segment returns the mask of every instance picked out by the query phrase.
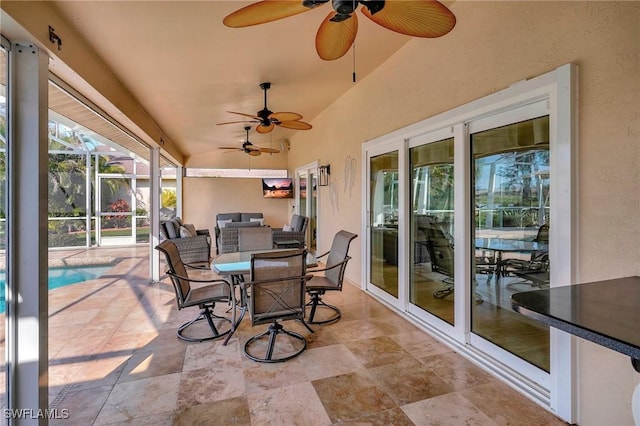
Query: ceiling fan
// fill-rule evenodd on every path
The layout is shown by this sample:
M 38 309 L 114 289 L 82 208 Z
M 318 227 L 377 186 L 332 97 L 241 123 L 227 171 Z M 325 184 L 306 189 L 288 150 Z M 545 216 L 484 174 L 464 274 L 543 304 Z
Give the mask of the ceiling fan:
M 230 122 L 218 123 L 218 125 L 235 124 L 235 123 L 250 122 L 259 123 L 256 127 L 256 132 L 264 134 L 272 131 L 276 125 L 285 128 L 297 130 L 308 130 L 312 128 L 310 124 L 300 121 L 303 118 L 300 114 L 292 112 L 273 112 L 267 108 L 267 91 L 271 86 L 271 82 L 264 82 L 259 85 L 264 91 L 264 108 L 255 115 L 247 114 L 238 112 L 228 111 L 227 112 L 251 118 L 251 120 L 247 120 Z
M 415 37 L 432 38 L 443 36 L 452 30 L 456 22 L 456 18 L 448 8 L 437 0 L 331 0 L 333 10 L 329 13 L 321 24 L 316 35 L 316 50 L 322 60 L 334 60 L 343 56 L 349 49 L 355 40 L 358 24 L 355 9 L 358 4 L 362 5 L 361 12 L 374 22 L 386 28 L 399 33 Z M 329 2 L 329 0 L 302 0 L 298 1 L 264 0 L 239 9 L 226 16 L 222 21 L 227 27 L 237 28 L 251 26 L 274 21 L 302 13 Z
M 252 144 L 249 140 L 248 134 L 251 127 L 249 126 L 245 126 L 244 129 L 246 132 L 246 140 L 241 147 L 220 147 L 217 149 L 231 150 L 235 150 L 242 151 L 252 156 L 258 156 L 263 153 L 279 153 L 280 151 L 276 149 L 270 148 L 263 148 Z

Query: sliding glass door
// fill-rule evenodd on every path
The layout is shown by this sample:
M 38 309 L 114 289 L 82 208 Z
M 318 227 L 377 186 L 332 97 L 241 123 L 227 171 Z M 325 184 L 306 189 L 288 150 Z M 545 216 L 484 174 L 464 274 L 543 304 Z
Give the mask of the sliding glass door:
M 369 209 L 370 213 L 370 239 L 371 243 L 370 262 L 370 279 L 372 284 L 395 298 L 398 297 L 398 219 L 399 212 L 398 199 L 398 151 L 371 157 L 370 162 L 371 196 Z
M 503 115 L 477 121 L 470 124 L 472 195 L 474 209 L 472 235 L 476 256 L 475 275 L 485 277 L 476 281 L 475 290 L 483 298 L 483 304 L 471 304 L 471 332 L 545 372 L 550 372 L 550 340 L 549 327 L 518 314 L 511 309 L 511 296 L 516 293 L 549 286 L 551 273 L 549 257 L 550 211 L 551 207 L 550 190 L 553 178 L 550 171 L 549 120 L 544 101 Z
M 570 369 L 575 357 L 570 338 L 514 312 L 511 307 L 511 296 L 519 292 L 573 283 L 573 239 L 575 224 L 573 220 L 571 126 L 572 120 L 568 82 L 573 76 L 568 68 L 508 90 L 512 95 L 493 96 L 363 144 L 363 189 L 365 250 L 362 264 L 365 287 L 372 294 L 432 331 L 449 344 L 526 391 L 533 397 L 566 414 L 570 411 L 563 398 L 572 397 Z
M 431 314 L 452 325 L 454 324 L 454 244 L 453 240 L 454 230 L 454 138 L 449 138 L 424 144 L 419 140 L 420 144 L 409 148 L 411 205 L 410 224 L 409 303 Z

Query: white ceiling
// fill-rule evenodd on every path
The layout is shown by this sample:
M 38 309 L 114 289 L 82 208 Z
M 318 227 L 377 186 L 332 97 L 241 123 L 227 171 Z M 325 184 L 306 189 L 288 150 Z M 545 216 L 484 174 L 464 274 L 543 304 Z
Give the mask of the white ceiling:
M 292 111 L 303 115 L 303 121 L 310 122 L 336 99 L 353 86 L 352 77 L 354 57 L 351 51 L 336 61 L 322 61 L 315 52 L 315 34 L 321 22 L 330 11 L 332 6 L 327 4 L 305 13 L 278 21 L 246 28 L 228 28 L 221 23 L 225 15 L 254 2 L 236 1 L 55 1 L 51 3 L 81 34 L 151 116 L 186 156 L 213 151 L 219 146 L 240 145 L 245 138 L 243 124 L 217 126 L 219 122 L 236 121 L 239 116 L 224 112 L 233 111 L 254 114 L 264 106 L 263 93 L 258 84 L 267 80 L 273 84 L 268 93 L 268 106 L 271 111 Z M 356 42 L 356 68 L 358 82 L 386 60 L 411 38 L 390 31 L 374 23 L 358 11 L 359 27 Z M 271 135 L 260 135 L 251 130 L 250 140 L 258 145 L 269 140 L 276 142 L 294 134 L 291 130 L 276 128 Z

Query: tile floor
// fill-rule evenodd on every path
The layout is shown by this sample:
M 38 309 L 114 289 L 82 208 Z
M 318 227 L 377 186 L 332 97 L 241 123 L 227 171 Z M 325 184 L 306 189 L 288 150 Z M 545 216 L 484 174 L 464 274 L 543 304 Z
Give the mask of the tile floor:
M 189 344 L 178 340 L 175 335 L 176 327 L 194 316 L 194 311 L 177 311 L 171 285 L 167 279 L 155 284 L 148 284 L 148 248 L 100 250 L 100 255 L 116 256 L 122 259 L 109 273 L 99 279 L 50 291 L 49 355 L 50 408 L 68 409 L 69 419 L 49 421 L 53 425 L 101 425 L 120 424 L 143 425 L 320 425 L 344 424 L 375 425 L 554 425 L 565 423 L 389 310 L 354 286 L 346 285 L 343 292 L 325 297 L 342 309 L 343 317 L 338 323 L 315 327 L 312 335 L 298 323 L 286 321 L 285 326 L 306 335 L 309 347 L 298 358 L 280 364 L 261 364 L 250 361 L 242 353 L 242 343 L 259 330 L 252 328 L 248 316 L 226 347 L 219 341 Z M 78 251 L 75 256 L 93 256 L 92 252 Z

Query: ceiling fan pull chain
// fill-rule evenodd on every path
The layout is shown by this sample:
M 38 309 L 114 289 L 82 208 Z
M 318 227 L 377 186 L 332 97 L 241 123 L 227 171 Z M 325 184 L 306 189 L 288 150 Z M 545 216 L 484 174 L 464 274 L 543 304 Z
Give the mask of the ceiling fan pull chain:
M 353 52 L 353 67 L 352 80 L 354 84 L 356 81 L 356 44 L 355 39 L 352 46 Z M 356 8 L 356 2 L 357 1 L 353 0 L 353 10 L 355 14 Z

